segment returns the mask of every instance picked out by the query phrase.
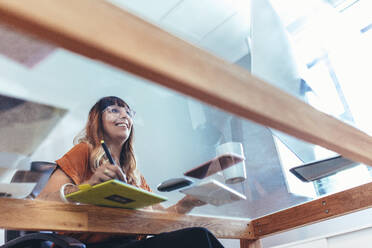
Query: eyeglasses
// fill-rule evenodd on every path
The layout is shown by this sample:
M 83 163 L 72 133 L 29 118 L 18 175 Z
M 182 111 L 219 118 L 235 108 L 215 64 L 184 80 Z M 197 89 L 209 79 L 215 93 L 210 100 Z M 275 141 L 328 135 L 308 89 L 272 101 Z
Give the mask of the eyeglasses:
M 130 109 L 126 107 L 122 107 L 114 105 L 113 106 L 109 106 L 105 108 L 102 112 L 102 113 L 105 112 L 109 113 L 111 115 L 119 116 L 123 114 L 124 113 L 132 119 L 135 117 L 135 111 Z

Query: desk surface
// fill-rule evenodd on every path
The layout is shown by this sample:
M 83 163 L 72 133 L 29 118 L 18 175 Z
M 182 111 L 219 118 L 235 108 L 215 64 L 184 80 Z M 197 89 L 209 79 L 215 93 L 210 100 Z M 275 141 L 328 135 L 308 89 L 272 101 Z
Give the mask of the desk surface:
M 246 239 L 253 239 L 253 232 L 249 220 L 237 219 L 230 219 L 176 214 L 164 212 L 130 210 L 98 207 L 91 205 L 78 205 L 54 202 L 31 200 L 5 199 L 0 199 L 1 212 L 0 227 L 8 229 L 33 230 L 48 230 L 61 231 L 84 232 L 122 233 L 131 234 L 154 234 L 179 229 L 185 227 L 199 226 L 208 228 L 218 237 L 223 238 Z

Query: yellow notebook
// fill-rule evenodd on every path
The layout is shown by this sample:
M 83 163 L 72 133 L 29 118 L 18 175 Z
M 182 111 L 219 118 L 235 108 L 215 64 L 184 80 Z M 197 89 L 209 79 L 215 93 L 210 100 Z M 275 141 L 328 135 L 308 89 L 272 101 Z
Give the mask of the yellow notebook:
M 66 194 L 66 198 L 71 201 L 83 203 L 96 205 L 113 207 L 126 208 L 133 209 L 140 208 L 159 203 L 167 200 L 167 198 L 147 191 L 133 186 L 125 183 L 118 180 L 113 179 L 93 186 L 87 184 L 79 186 L 80 190 L 67 195 Z

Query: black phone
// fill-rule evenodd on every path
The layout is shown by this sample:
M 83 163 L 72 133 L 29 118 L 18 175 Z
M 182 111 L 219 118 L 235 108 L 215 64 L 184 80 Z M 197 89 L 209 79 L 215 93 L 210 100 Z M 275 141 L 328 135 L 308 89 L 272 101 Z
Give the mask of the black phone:
M 337 156 L 325 159 L 304 164 L 290 169 L 293 174 L 303 182 L 308 182 L 317 180 L 334 174 L 338 172 L 355 166 L 359 164 L 359 163 L 350 160 L 339 155 Z
M 168 192 L 181 188 L 191 185 L 193 182 L 192 180 L 185 178 L 172 178 L 174 179 L 169 179 L 165 181 L 158 185 L 157 189 L 162 192 Z

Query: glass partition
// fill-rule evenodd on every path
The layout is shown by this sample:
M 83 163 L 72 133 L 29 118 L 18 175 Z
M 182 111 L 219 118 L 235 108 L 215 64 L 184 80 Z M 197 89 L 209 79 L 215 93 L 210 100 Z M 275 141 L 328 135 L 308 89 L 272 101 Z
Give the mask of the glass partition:
M 196 214 L 245 218 L 255 218 L 303 203 L 324 195 L 336 192 L 371 181 L 370 167 L 359 165 L 311 182 L 303 182 L 292 174 L 289 170 L 304 163 L 328 158 L 337 154 L 318 146 L 304 142 L 276 130 L 254 123 L 122 71 L 35 39 L 40 46 L 49 48 L 39 61 L 30 64 L 14 58 L 20 50 L 14 50 L 11 55 L 4 52 L 0 56 L 0 92 L 2 96 L 44 105 L 67 111 L 52 129 L 43 134 L 43 141 L 29 153 L 21 154 L 31 160 L 55 161 L 71 148 L 74 136 L 84 127 L 90 107 L 101 97 L 114 95 L 125 99 L 137 113 L 134 124 L 135 134 L 135 149 L 139 168 L 154 191 L 169 198 L 164 206 L 172 205 L 185 195 L 177 190 L 159 193 L 156 189 L 160 183 L 172 178 L 184 177 L 184 173 L 210 161 L 217 169 L 206 178 L 191 178 L 194 182 L 192 187 L 215 181 L 236 196 L 230 203 L 210 204 L 194 209 L 191 213 Z M 271 1 L 253 0 L 248 5 L 243 1 L 236 1 L 235 5 L 220 0 L 213 13 L 220 21 L 218 25 L 208 25 L 196 29 L 191 22 L 185 30 L 196 31 L 188 37 L 176 28 L 174 21 L 182 20 L 183 11 L 197 13 L 196 1 L 164 1 L 164 10 L 141 2 L 125 1 L 119 2 L 135 13 L 217 55 L 241 66 L 321 110 L 367 131 L 369 127 L 367 92 L 364 88 L 369 76 L 364 69 L 370 59 L 367 44 L 371 37 L 368 31 L 370 24 L 363 20 L 347 28 L 350 32 L 343 31 L 342 35 L 350 37 L 351 41 L 343 41 L 344 47 L 337 43 L 340 36 L 330 39 L 322 37 L 323 27 L 319 26 L 317 15 L 333 18 L 331 30 L 347 26 L 338 19 L 346 19 L 356 15 L 361 16 L 369 1 L 337 1 L 304 1 L 292 11 L 294 1 L 282 0 Z M 11 166 L 5 168 L 1 176 L 2 183 L 9 183 L 12 175 L 9 170 L 19 170 L 18 162 L 13 161 Z M 230 30 L 231 25 L 241 25 L 244 31 Z M 13 142 L 13 136 L 9 134 L 1 139 Z M 232 161 L 237 163 L 231 167 L 224 166 Z M 323 44 L 316 38 L 323 38 L 328 44 Z M 40 137 L 28 137 L 31 143 Z M 27 116 L 27 111 L 18 114 Z M 7 31 L 15 32 L 10 26 Z M 225 154 L 227 159 L 220 160 Z M 211 1 L 202 1 L 205 5 Z M 229 29 L 232 36 L 226 34 Z M 230 160 L 233 154 L 236 160 Z M 36 54 L 43 53 L 36 49 Z M 312 33 L 314 29 L 319 33 Z

